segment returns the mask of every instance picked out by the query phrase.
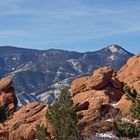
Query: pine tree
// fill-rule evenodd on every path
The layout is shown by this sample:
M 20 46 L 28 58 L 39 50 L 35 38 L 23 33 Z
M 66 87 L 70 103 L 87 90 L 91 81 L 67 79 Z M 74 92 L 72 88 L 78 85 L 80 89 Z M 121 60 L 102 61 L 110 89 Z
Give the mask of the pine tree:
M 47 128 L 43 125 L 36 125 L 36 132 L 35 136 L 37 140 L 51 140 L 50 134 L 47 132 Z
M 123 88 L 123 89 L 126 94 L 127 99 L 132 101 L 132 105 L 130 110 L 133 118 L 140 120 L 140 96 L 139 96 L 134 88 L 130 88 L 126 83 Z
M 8 103 L 6 102 L 1 106 L 0 107 L 0 122 L 3 123 L 7 118 L 9 113 L 8 108 Z
M 135 89 L 134 88 L 130 88 L 127 84 L 124 84 L 123 88 L 123 92 L 124 91 L 126 95 L 126 99 L 130 100 L 134 103 L 137 97 L 137 93 Z
M 133 104 L 132 105 L 131 109 L 130 110 L 132 114 L 132 118 L 133 117 L 138 120 L 140 120 L 140 99 L 136 99 L 135 103 Z
M 52 124 L 55 130 L 56 138 L 58 140 L 81 140 L 81 136 L 80 135 L 81 133 L 80 128 L 78 124 L 78 121 L 79 117 L 76 113 L 76 107 L 74 107 L 71 95 L 67 88 L 66 88 L 62 90 L 60 95 L 58 99 L 53 105 L 49 107 L 48 112 L 46 115 L 46 117 L 50 124 Z
M 139 121 L 137 124 L 130 123 L 128 122 L 124 122 L 120 120 L 119 121 L 114 123 L 114 127 L 118 136 L 124 137 L 128 137 L 132 138 L 135 137 L 139 137 L 140 133 L 140 125 Z M 139 94 L 137 94 L 136 90 L 134 88 L 130 88 L 129 86 L 125 84 L 123 88 L 123 90 L 125 93 L 127 98 L 125 98 L 132 101 L 132 105 L 130 109 L 131 115 L 134 119 L 140 120 L 140 98 Z

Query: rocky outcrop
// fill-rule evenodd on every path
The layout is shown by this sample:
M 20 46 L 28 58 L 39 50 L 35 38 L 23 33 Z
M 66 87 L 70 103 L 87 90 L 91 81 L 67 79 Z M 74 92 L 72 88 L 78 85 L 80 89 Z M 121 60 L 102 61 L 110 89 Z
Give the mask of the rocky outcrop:
M 100 115 L 98 111 L 101 105 L 106 104 L 110 103 L 109 102 L 109 99 L 107 95 L 104 94 L 104 92 L 100 91 L 91 90 L 89 91 L 82 92 L 73 97 L 73 100 L 75 104 L 79 104 L 79 113 L 82 113 L 83 115 L 82 121 L 84 122 L 88 122 L 87 123 L 94 120 L 95 119 Z
M 34 138 L 35 134 L 35 129 L 37 124 L 45 125 L 45 126 L 47 125 L 46 116 L 45 117 L 48 107 L 47 105 L 43 103 L 33 102 L 34 103 L 29 103 L 29 104 L 23 107 L 16 112 L 14 114 L 12 118 L 13 119 L 8 120 L 3 126 L 1 126 L 0 134 L 4 134 L 5 131 L 5 134 L 8 130 L 8 133 L 10 140 L 21 140 L 22 138 L 27 139 L 29 140 Z M 51 128 L 50 129 L 51 131 Z
M 53 130 L 51 126 L 47 122 L 46 117 L 46 113 L 48 109 L 48 105 L 43 103 L 34 102 L 27 105 L 23 107 L 16 111 L 18 101 L 17 100 L 14 87 L 12 87 L 12 79 L 9 77 L 5 77 L 7 78 L 3 78 L 0 82 L 0 106 L 4 105 L 6 103 L 8 104 L 8 108 L 11 113 L 12 111 L 12 114 L 2 123 L 0 123 L 0 139 L 19 140 L 24 140 L 22 139 L 30 140 L 35 139 L 36 127 L 36 125 L 42 125 L 47 126 L 49 132 L 53 133 Z
M 137 92 L 140 96 L 140 54 L 135 56 L 134 56 L 128 60 L 126 64 L 117 72 L 113 72 L 112 68 L 105 67 L 95 70 L 91 76 L 83 77 L 73 81 L 71 87 L 72 94 L 73 96 L 73 100 L 75 104 L 79 104 L 79 113 L 83 113 L 83 117 L 82 121 L 87 123 L 88 125 L 85 127 L 86 133 L 88 128 L 89 131 L 89 127 L 87 127 L 88 126 L 90 126 L 90 129 L 95 130 L 93 129 L 99 125 L 100 125 L 100 131 L 102 127 L 104 123 L 105 124 L 108 119 L 110 120 L 119 115 L 120 118 L 121 114 L 123 117 L 127 117 L 131 116 L 130 114 L 130 110 L 132 103 L 129 99 L 128 101 L 122 90 L 123 83 L 127 83 L 127 85 L 136 89 Z M 111 129 L 111 127 L 107 126 L 104 127 Z M 111 126 L 110 122 L 106 124 L 108 124 Z M 114 110 L 112 115 L 112 110 Z
M 132 103 L 130 100 L 127 100 L 125 95 L 123 95 L 120 100 L 120 101 L 114 104 L 112 104 L 114 108 L 119 108 L 122 113 L 123 116 L 126 116 L 130 114 L 130 110 Z
M 71 85 L 71 90 L 73 94 L 74 97 L 77 93 L 82 92 L 88 90 L 87 85 L 88 84 L 86 84 L 89 78 L 89 76 L 85 76 L 87 77 L 82 77 L 74 80 Z
M 111 68 L 107 67 L 103 67 L 98 69 L 93 72 L 93 75 L 77 79 L 72 82 L 71 89 L 73 97 L 74 104 L 78 104 L 79 108 L 78 113 L 81 113 L 83 116 L 81 122 L 83 122 L 87 125 L 86 126 L 83 132 L 84 135 L 86 135 L 90 132 L 86 129 L 90 129 L 90 127 L 95 127 L 95 124 L 99 124 L 97 123 L 100 122 L 100 125 L 107 124 L 109 124 L 105 122 L 109 119 L 112 119 L 114 116 L 114 118 L 120 115 L 120 109 L 113 107 L 112 104 L 117 101 L 119 101 L 122 95 L 122 83 L 116 78 L 116 74 Z M 110 127 L 109 127 L 110 129 L 112 128 Z
M 5 102 L 8 103 L 8 107 L 10 111 L 15 111 L 17 107 L 17 103 L 18 103 L 15 93 L 15 90 L 12 86 L 12 79 L 9 77 L 5 77 L 7 78 L 3 78 L 0 82 L 0 106 L 2 106 Z
M 110 81 L 113 74 L 113 69 L 108 67 L 104 67 L 99 69 L 98 69 L 94 71 L 93 75 L 90 77 L 89 78 L 87 82 L 87 86 L 89 90 L 90 89 L 93 90 L 91 89 L 100 90 L 104 88 L 104 87 L 108 86 L 109 81 Z
M 82 92 L 88 91 L 92 90 L 92 92 L 95 91 L 99 91 L 103 93 L 108 96 L 109 100 L 109 102 L 117 101 L 121 98 L 122 94 L 122 84 L 117 78 L 116 80 L 116 76 L 115 72 L 112 71 L 114 70 L 108 67 L 102 67 L 104 68 L 100 68 L 94 71 L 93 75 L 85 77 L 80 78 L 73 81 L 71 86 L 71 90 L 74 97 L 78 94 Z
M 126 83 L 131 87 L 133 87 L 138 93 L 139 95 L 140 93 L 140 54 L 138 55 L 137 55 L 133 57 L 132 57 L 126 62 L 128 63 L 124 65 L 119 71 L 117 75 L 117 78 L 121 81 Z

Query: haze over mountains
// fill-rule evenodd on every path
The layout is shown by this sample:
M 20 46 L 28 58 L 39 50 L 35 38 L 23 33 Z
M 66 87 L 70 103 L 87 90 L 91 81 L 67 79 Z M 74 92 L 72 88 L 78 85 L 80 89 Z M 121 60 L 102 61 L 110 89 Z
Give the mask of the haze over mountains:
M 7 46 L 0 47 L 0 78 L 7 76 L 12 76 L 15 89 L 16 89 L 17 95 L 20 105 L 24 105 L 29 102 L 36 101 L 45 101 L 50 103 L 57 97 L 59 93 L 59 89 L 63 88 L 65 84 L 65 86 L 70 84 L 72 80 L 78 77 L 92 73 L 96 69 L 103 66 L 109 66 L 116 70 L 120 69 L 121 66 L 126 63 L 129 57 L 133 56 L 133 54 L 125 50 L 121 47 L 117 45 L 111 45 L 98 51 L 81 53 L 72 51 L 68 51 L 52 49 L 48 50 L 40 50 L 26 49 Z

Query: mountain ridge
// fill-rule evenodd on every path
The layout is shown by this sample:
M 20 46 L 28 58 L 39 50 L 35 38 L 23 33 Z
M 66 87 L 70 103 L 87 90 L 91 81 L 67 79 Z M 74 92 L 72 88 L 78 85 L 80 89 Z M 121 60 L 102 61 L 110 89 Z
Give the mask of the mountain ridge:
M 71 52 L 84 53 L 93 52 L 97 52 L 97 51 L 105 49 L 111 46 L 114 46 L 119 49 L 122 49 L 130 53 L 130 52 L 125 49 L 122 47 L 116 44 L 110 44 L 112 45 L 108 45 L 108 46 L 97 50 L 87 51 L 82 52 L 78 51 L 69 50 L 63 49 L 57 49 L 53 48 L 47 49 L 42 49 L 30 48 L 24 47 L 26 48 L 22 47 L 12 46 L 8 45 L 4 45 L 0 46 L 0 49 L 12 49 L 27 50 L 42 51 L 64 51 Z
M 100 67 L 107 66 L 111 67 L 115 70 L 118 70 L 122 65 L 126 63 L 127 59 L 134 55 L 128 52 L 120 46 L 116 45 L 111 45 L 98 51 L 80 53 L 80 52 L 60 50 L 56 49 L 43 50 L 25 49 L 14 47 L 8 47 L 10 46 L 0 48 L 0 78 L 7 76 L 11 76 L 13 79 L 15 89 L 16 89 L 19 101 L 21 101 L 21 105 L 25 105 L 27 103 L 31 101 L 38 100 L 47 102 L 51 103 L 59 94 L 59 89 L 65 86 L 69 86 L 72 80 L 76 78 L 81 76 L 90 74 L 96 69 Z

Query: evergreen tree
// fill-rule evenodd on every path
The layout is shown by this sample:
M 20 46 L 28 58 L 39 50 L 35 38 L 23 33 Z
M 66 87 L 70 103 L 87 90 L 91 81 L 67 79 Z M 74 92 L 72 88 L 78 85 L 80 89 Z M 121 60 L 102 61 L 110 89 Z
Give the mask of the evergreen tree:
M 132 114 L 132 118 L 133 117 L 138 120 L 140 120 L 140 99 L 136 99 L 135 103 L 133 103 L 131 109 L 130 110 Z
M 132 123 L 128 122 L 117 121 L 119 122 L 115 122 L 114 125 L 116 133 L 117 136 L 122 137 L 129 137 L 130 138 L 139 137 L 140 133 L 140 124 L 136 125 Z
M 130 100 L 134 103 L 137 97 L 137 93 L 135 89 L 134 88 L 130 88 L 127 84 L 124 84 L 123 89 L 124 93 L 125 93 L 127 98 L 126 99 Z
M 80 137 L 81 132 L 80 128 L 78 124 L 78 120 L 80 116 L 78 116 L 76 112 L 77 108 L 75 107 L 74 107 L 71 95 L 67 88 L 66 88 L 62 90 L 60 95 L 58 99 L 53 105 L 49 107 L 48 112 L 46 116 L 50 124 L 52 124 L 55 130 L 56 138 L 58 140 L 81 140 L 81 135 Z
M 35 136 L 37 140 L 51 140 L 50 134 L 47 132 L 47 128 L 45 127 L 43 126 L 45 125 L 36 125 L 36 132 Z
M 8 108 L 8 103 L 6 102 L 1 106 L 0 107 L 0 122 L 2 123 L 6 120 L 8 116 L 8 111 L 9 113 Z
M 140 133 L 140 121 L 139 123 L 140 117 L 140 95 L 138 94 L 137 93 L 135 89 L 134 88 L 130 88 L 127 84 L 125 84 L 124 83 L 123 90 L 125 93 L 127 98 L 125 98 L 132 101 L 132 105 L 130 109 L 131 115 L 133 118 L 138 120 L 138 123 L 136 124 L 131 123 L 127 122 L 124 122 L 120 120 L 114 123 L 114 127 L 116 131 L 116 134 L 121 137 L 131 137 L 129 138 L 139 137 Z
M 132 101 L 132 105 L 130 110 L 132 115 L 132 117 L 134 117 L 136 119 L 140 120 L 140 96 L 139 96 L 134 88 L 130 88 L 126 83 L 123 88 L 123 89 L 126 94 L 127 99 Z

